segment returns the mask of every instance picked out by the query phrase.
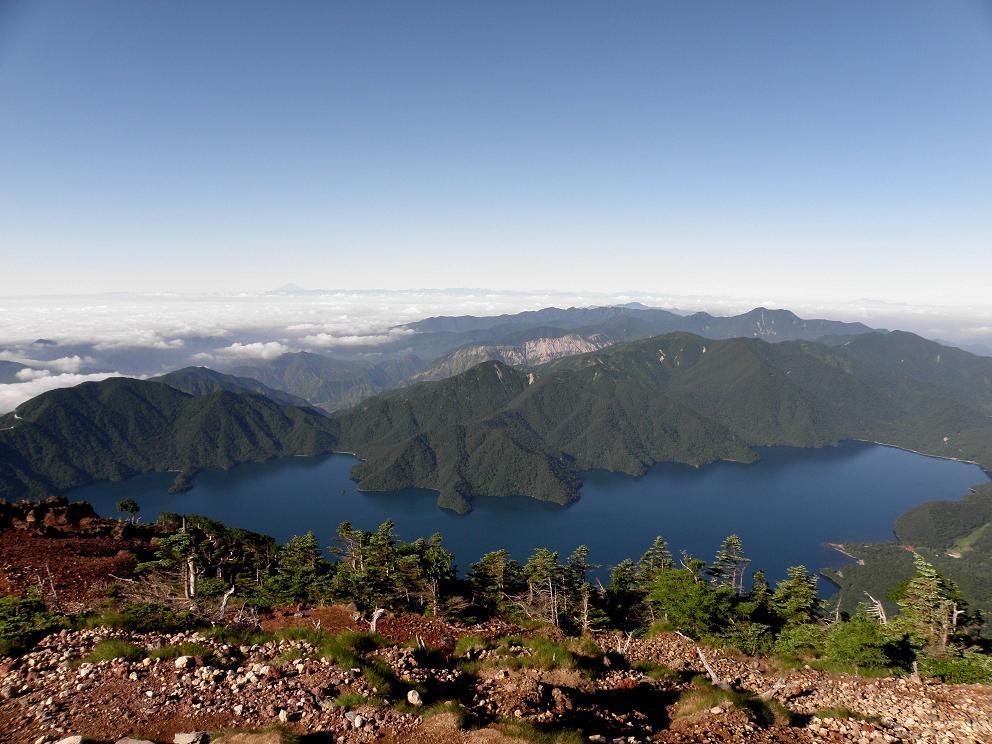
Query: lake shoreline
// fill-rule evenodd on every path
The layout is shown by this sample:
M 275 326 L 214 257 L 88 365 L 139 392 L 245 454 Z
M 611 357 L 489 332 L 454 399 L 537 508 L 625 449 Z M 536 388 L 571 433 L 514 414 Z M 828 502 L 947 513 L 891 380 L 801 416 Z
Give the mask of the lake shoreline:
M 596 563 L 609 567 L 627 559 L 636 560 L 659 534 L 668 541 L 674 554 L 684 551 L 707 561 L 729 533 L 741 535 L 747 555 L 775 581 L 792 565 L 805 564 L 812 573 L 853 559 L 832 547 L 889 540 L 898 515 L 926 500 L 959 498 L 986 476 L 974 465 L 921 455 L 874 443 L 848 440 L 819 448 L 757 447 L 760 460 L 746 465 L 722 459 L 699 469 L 687 464 L 657 464 L 641 476 L 584 470 L 581 497 L 566 507 L 525 497 L 478 498 L 469 516 L 438 507 L 436 490 L 364 491 L 349 477 L 357 458 L 345 453 L 278 459 L 197 473 L 194 490 L 182 495 L 166 494 L 167 476 L 159 474 L 72 490 L 69 499 L 89 501 L 99 513 L 114 517 L 114 503 L 128 496 L 139 502 L 145 520 L 154 520 L 160 512 L 199 513 L 235 527 L 268 534 L 281 542 L 311 529 L 324 546 L 333 543 L 337 524 L 347 520 L 360 529 L 372 529 L 391 519 L 402 539 L 411 540 L 440 532 L 462 571 L 488 551 L 506 548 L 515 560 L 525 561 L 536 546 L 566 554 L 586 543 Z M 824 595 L 834 586 L 822 581 Z M 608 581 L 608 567 L 599 578 Z

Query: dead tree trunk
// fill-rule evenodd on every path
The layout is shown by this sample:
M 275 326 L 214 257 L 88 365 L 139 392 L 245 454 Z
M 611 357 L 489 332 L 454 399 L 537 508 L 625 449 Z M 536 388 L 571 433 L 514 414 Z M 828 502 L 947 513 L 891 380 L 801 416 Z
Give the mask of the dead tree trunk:
M 233 584 L 223 595 L 219 611 L 219 621 L 224 621 L 226 614 L 229 600 L 235 591 L 235 587 Z
M 769 688 L 758 695 L 759 699 L 766 702 L 772 699 L 777 692 L 786 685 L 785 679 L 780 678 Z
M 53 600 L 52 606 L 57 612 L 61 611 L 60 600 L 55 585 L 53 576 L 48 563 L 45 565 Z
M 732 687 L 718 676 L 706 658 L 701 648 L 697 646 L 697 653 L 701 662 L 703 665 L 712 684 L 717 687 L 726 691 L 732 691 Z
M 196 574 L 194 558 L 191 556 L 186 559 L 187 568 L 188 598 L 192 599 L 196 599 Z
M 370 633 L 377 633 L 377 623 L 380 618 L 386 611 L 384 608 L 378 608 L 373 612 L 370 624 Z
M 867 613 L 870 617 L 873 617 L 883 626 L 887 625 L 887 617 L 883 604 L 866 591 L 865 592 L 871 602 L 871 607 L 868 608 Z

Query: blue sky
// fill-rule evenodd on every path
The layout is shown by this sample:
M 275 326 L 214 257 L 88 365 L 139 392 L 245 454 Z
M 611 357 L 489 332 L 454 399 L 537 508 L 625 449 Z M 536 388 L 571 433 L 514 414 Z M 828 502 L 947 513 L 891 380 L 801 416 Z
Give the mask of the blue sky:
M 863 2 L 438 3 L 68 2 L 0 2 L 0 294 L 136 290 L 261 290 L 289 282 L 324 287 L 478 286 L 765 296 L 781 300 L 874 298 L 893 301 L 988 305 L 992 258 L 992 6 L 987 0 Z

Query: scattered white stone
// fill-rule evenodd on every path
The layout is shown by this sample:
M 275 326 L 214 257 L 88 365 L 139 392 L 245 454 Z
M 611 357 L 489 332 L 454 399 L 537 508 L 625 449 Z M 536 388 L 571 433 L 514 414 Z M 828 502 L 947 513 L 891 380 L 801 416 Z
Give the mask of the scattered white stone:
M 411 705 L 415 706 L 419 706 L 423 705 L 423 701 L 421 696 L 419 692 L 415 689 L 410 689 L 407 694 L 407 702 Z

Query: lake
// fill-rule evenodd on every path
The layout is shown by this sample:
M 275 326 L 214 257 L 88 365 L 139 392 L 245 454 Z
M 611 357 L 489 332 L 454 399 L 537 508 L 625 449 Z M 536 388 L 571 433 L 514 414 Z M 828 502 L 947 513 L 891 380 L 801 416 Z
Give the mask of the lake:
M 892 526 L 897 515 L 926 500 L 960 498 L 972 486 L 989 479 L 977 465 L 933 458 L 879 445 L 847 441 L 836 447 L 819 449 L 763 448 L 756 464 L 718 462 L 698 469 L 676 464 L 658 464 L 641 478 L 599 471 L 586 472 L 580 500 L 565 508 L 520 497 L 479 499 L 473 512 L 463 517 L 436 507 L 436 493 L 420 489 L 377 494 L 360 492 L 347 475 L 355 459 L 347 455 L 284 459 L 199 473 L 189 493 L 167 494 L 175 475 L 163 473 L 140 476 L 124 482 L 103 482 L 72 491 L 69 498 L 89 501 L 102 516 L 116 516 L 114 504 L 128 495 L 140 503 L 142 520 L 151 522 L 163 511 L 201 514 L 230 525 L 268 534 L 282 541 L 311 529 L 326 547 L 343 519 L 362 529 L 373 529 L 385 519 L 394 519 L 399 535 L 408 540 L 441 532 L 461 571 L 487 551 L 505 548 L 522 561 L 539 545 L 568 553 L 581 543 L 590 546 L 592 560 L 607 567 L 642 554 L 657 534 L 666 537 L 675 552 L 684 550 L 709 561 L 724 537 L 732 532 L 740 535 L 753 569 L 763 568 L 772 580 L 783 577 L 786 567 L 802 563 L 813 569 L 842 564 L 847 559 L 824 545 L 828 542 L 872 542 L 893 539 Z

